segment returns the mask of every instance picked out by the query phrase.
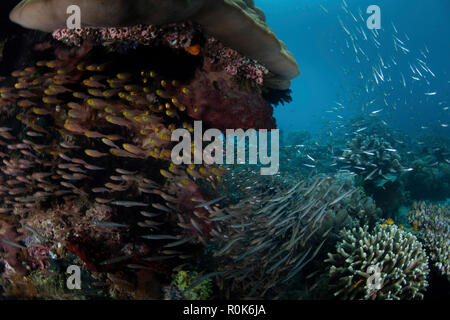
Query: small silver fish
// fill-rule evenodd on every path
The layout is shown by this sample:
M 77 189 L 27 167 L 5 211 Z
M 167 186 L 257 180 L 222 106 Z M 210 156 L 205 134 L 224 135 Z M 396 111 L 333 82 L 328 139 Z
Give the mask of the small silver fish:
M 93 223 L 100 226 L 111 227 L 127 228 L 129 226 L 127 225 L 111 222 L 103 221 L 93 221 Z
M 226 196 L 222 196 L 222 197 L 205 202 L 199 204 L 195 206 L 195 208 L 206 207 L 216 203 L 226 198 Z
M 123 206 L 128 208 L 131 207 L 139 206 L 144 207 L 149 205 L 144 203 L 139 202 L 129 201 L 114 201 L 110 203 L 118 206 Z

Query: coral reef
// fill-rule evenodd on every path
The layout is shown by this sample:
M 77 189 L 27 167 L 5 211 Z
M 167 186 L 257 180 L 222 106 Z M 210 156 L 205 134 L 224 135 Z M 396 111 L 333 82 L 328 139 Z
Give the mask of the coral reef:
M 400 163 L 400 151 L 394 147 L 390 140 L 394 140 L 389 133 L 381 135 L 372 132 L 384 132 L 389 131 L 385 128 L 381 128 L 374 126 L 369 130 L 367 126 L 359 129 L 353 133 L 354 137 L 346 145 L 341 156 L 335 158 L 341 172 L 347 172 L 355 176 L 358 185 L 363 186 L 365 192 L 373 197 L 378 206 L 382 208 L 384 212 L 392 214 L 408 201 L 408 195 L 405 191 L 403 177 L 410 169 L 405 169 Z
M 206 279 L 201 282 L 193 287 L 198 276 L 198 272 L 192 272 L 183 270 L 179 270 L 173 277 L 173 282 L 168 286 L 164 287 L 164 300 L 208 300 L 212 294 L 212 279 Z
M 357 222 L 356 215 L 363 214 L 366 203 L 360 195 L 350 199 L 357 191 L 346 183 L 327 176 L 317 177 L 313 179 L 300 179 L 291 175 L 287 178 L 273 177 L 255 183 L 254 178 L 247 182 L 245 172 L 239 172 L 232 181 L 241 192 L 238 202 L 219 209 L 210 208 L 211 221 L 217 221 L 222 232 L 216 236 L 220 244 L 214 254 L 218 260 L 219 271 L 224 271 L 222 286 L 226 285 L 224 290 L 229 290 L 228 295 L 232 297 L 274 297 L 283 293 L 283 289 L 318 255 L 326 242 L 332 243 L 337 240 L 337 233 L 343 226 L 352 226 Z M 354 204 L 347 209 L 347 205 L 350 201 Z
M 38 61 L 35 66 L 13 72 L 14 88 L 2 86 L 0 102 L 3 122 L 8 124 L 0 129 L 0 155 L 3 159 L 0 178 L 2 185 L 0 192 L 2 205 L 1 212 L 12 220 L 5 227 L 3 239 L 11 241 L 12 245 L 5 244 L 6 259 L 11 267 L 17 269 L 20 263 L 15 260 L 20 247 L 28 250 L 31 269 L 44 269 L 48 266 L 47 254 L 57 255 L 67 252 L 75 254 L 90 272 L 115 272 L 124 268 L 135 275 L 133 281 L 154 277 L 144 272 L 163 272 L 171 269 L 177 259 L 187 259 L 192 256 L 183 254 L 190 247 L 203 243 L 215 226 L 208 221 L 208 212 L 203 208 L 195 209 L 196 203 L 209 200 L 207 195 L 198 185 L 203 179 L 207 185 L 217 183 L 223 173 L 219 167 L 198 165 L 186 166 L 169 165 L 171 144 L 171 132 L 180 127 L 192 129 L 192 119 L 182 113 L 187 109 L 165 90 L 190 94 L 176 79 L 164 78 L 161 73 L 138 70 L 123 63 L 121 54 L 94 50 L 86 43 L 79 48 L 70 49 L 58 44 L 47 43 L 39 46 L 49 57 L 54 52 L 55 60 Z M 27 235 L 45 239 L 39 246 L 25 239 Z M 10 226 L 16 226 L 24 235 L 17 238 Z M 172 250 L 162 248 L 171 241 L 179 249 Z M 95 61 L 103 54 L 112 60 Z M 138 60 L 128 57 L 133 65 Z M 183 50 L 186 58 L 191 56 Z
M 398 153 L 387 140 L 380 136 L 374 135 L 367 135 L 360 133 L 347 144 L 347 149 L 344 150 L 342 156 L 338 159 L 342 164 L 342 168 L 349 169 L 357 173 L 365 176 L 365 180 L 372 180 L 378 188 L 382 187 L 389 182 L 395 182 L 403 169 L 400 163 L 400 157 Z
M 434 265 L 441 273 L 443 275 L 450 279 L 450 248 L 450 207 L 427 204 L 424 202 L 414 202 L 412 207 L 408 214 L 408 218 L 410 223 L 417 232 L 417 236 L 423 243 L 428 252 L 431 261 Z
M 334 153 L 334 145 L 325 139 L 319 139 L 311 136 L 309 132 L 305 131 L 290 131 L 282 140 L 280 156 L 280 167 L 285 170 L 295 170 L 307 175 L 312 168 L 317 171 L 328 174 L 334 174 L 336 164 L 332 156 Z
M 17 231 L 12 218 L 5 217 L 2 215 L 0 222 L 0 251 L 1 255 L 0 261 L 4 264 L 4 268 L 10 273 L 21 275 L 25 275 L 26 269 L 22 263 L 21 254 L 24 251 L 18 246 L 13 245 L 21 237 Z
M 332 296 L 344 299 L 422 299 L 424 290 L 428 287 L 427 277 L 429 272 L 428 259 L 425 250 L 415 236 L 408 233 L 395 225 L 377 225 L 372 232 L 368 232 L 368 226 L 343 230 L 341 234 L 342 240 L 336 245 L 336 253 L 330 253 L 325 261 L 328 265 L 327 271 L 328 275 L 328 286 Z M 373 290 L 367 290 L 366 284 L 372 272 L 368 268 L 376 265 L 380 271 L 381 289 Z
M 179 127 L 193 132 L 193 119 L 199 119 L 216 128 L 275 128 L 271 104 L 274 100 L 289 101 L 288 91 L 273 90 L 265 83 L 274 84 L 278 76 L 255 60 L 248 58 L 210 35 L 202 23 L 173 21 L 178 23 L 127 27 L 89 27 L 71 31 L 62 29 L 55 31 L 52 35 L 60 41 L 49 39 L 36 45 L 29 58 L 34 65 L 12 72 L 12 78 L 3 79 L 5 84 L 0 90 L 0 156 L 3 160 L 0 173 L 2 212 L 8 220 L 3 226 L 4 265 L 9 268 L 4 275 L 12 285 L 7 286 L 10 295 L 35 298 L 36 278 L 30 277 L 37 272 L 47 272 L 55 260 L 66 261 L 70 257 L 105 288 L 104 292 L 108 297 L 126 299 L 158 298 L 161 293 L 160 281 L 176 266 L 192 259 L 211 238 L 220 234 L 215 221 L 210 220 L 210 206 L 201 205 L 217 194 L 225 171 L 222 167 L 202 165 L 176 165 L 170 163 L 172 146 L 171 133 Z M 26 15 L 27 7 L 51 2 L 24 2 L 11 15 L 16 16 L 18 10 Z M 268 61 L 276 69 L 280 64 Z M 61 295 L 56 290 L 49 295 Z M 289 83 L 286 78 L 279 83 Z
M 383 210 L 377 206 L 373 198 L 366 195 L 362 188 L 358 188 L 347 200 L 345 210 L 347 211 L 348 215 L 357 220 L 359 225 L 367 225 L 371 228 L 375 226 L 376 222 L 381 218 L 383 214 Z
M 222 130 L 229 128 L 275 128 L 275 122 L 270 104 L 264 100 L 262 94 L 270 96 L 273 91 L 263 87 L 264 78 L 269 72 L 256 61 L 243 57 L 236 51 L 225 46 L 212 37 L 205 38 L 200 26 L 189 23 L 182 23 L 156 27 L 150 26 L 138 26 L 127 28 L 88 28 L 77 30 L 56 30 L 52 35 L 66 43 L 78 45 L 87 40 L 110 47 L 124 46 L 124 42 L 133 44 L 135 42 L 148 46 L 164 46 L 188 52 L 192 57 L 191 61 L 199 65 L 195 72 L 194 77 L 183 83 L 183 91 L 177 90 L 170 86 L 166 88 L 169 95 L 186 108 L 186 113 L 189 117 L 202 120 Z
M 255 7 L 253 1 L 231 0 L 210 1 L 204 0 L 189 1 L 179 0 L 172 0 L 163 2 L 152 0 L 132 2 L 121 0 L 113 0 L 106 9 L 103 1 L 87 1 L 24 0 L 16 6 L 9 16 L 11 20 L 25 27 L 50 32 L 66 26 L 66 8 L 70 5 L 77 5 L 81 7 L 83 12 L 82 26 L 121 27 L 140 24 L 151 25 L 160 25 L 185 21 L 194 21 L 202 26 L 207 33 L 215 37 L 228 46 L 251 58 L 259 61 L 273 73 L 271 84 L 279 89 L 289 89 L 289 80 L 299 75 L 298 67 L 292 55 L 286 48 L 283 42 L 277 39 L 273 32 L 265 23 L 265 17 L 261 10 Z
M 223 65 L 223 69 L 229 74 L 235 76 L 238 74 L 247 79 L 251 79 L 255 80 L 257 84 L 262 85 L 264 81 L 264 77 L 269 71 L 263 66 L 254 60 L 246 58 L 239 54 L 236 50 L 226 47 L 214 37 L 210 37 L 203 42 L 202 46 L 194 41 L 201 41 L 203 32 L 200 26 L 192 23 L 179 23 L 177 24 L 170 24 L 156 27 L 139 25 L 131 27 L 117 28 L 98 28 L 88 27 L 80 29 L 59 29 L 54 31 L 52 35 L 56 39 L 70 45 L 74 45 L 78 46 L 87 40 L 106 46 L 122 46 L 127 43 L 133 45 L 134 42 L 148 46 L 163 45 L 178 49 L 183 49 L 195 56 L 202 54 L 209 65 L 215 64 L 216 71 L 219 65 Z

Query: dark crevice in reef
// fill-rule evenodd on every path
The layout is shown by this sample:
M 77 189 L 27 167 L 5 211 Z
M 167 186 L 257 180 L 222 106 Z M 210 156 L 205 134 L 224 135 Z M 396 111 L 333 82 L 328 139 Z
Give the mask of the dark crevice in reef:
M 3 58 L 0 64 L 0 74 L 4 76 L 9 75 L 12 71 L 20 69 L 30 65 L 35 61 L 44 59 L 49 56 L 47 51 L 39 51 L 33 50 L 34 45 L 51 40 L 51 35 L 42 32 L 23 29 L 11 36 L 9 36 L 3 51 Z
M 161 46 L 155 47 L 129 44 L 127 48 L 120 48 L 123 50 L 112 50 L 107 48 L 98 46 L 94 48 L 90 54 L 93 60 L 98 60 L 99 63 L 109 61 L 120 69 L 139 73 L 144 70 L 152 70 L 164 77 L 184 82 L 192 78 L 196 69 L 201 65 L 201 58 L 199 57 L 190 55 L 184 52 Z
M 441 274 L 441 273 L 434 265 L 430 264 L 430 275 L 428 280 L 429 286 L 424 296 L 424 300 L 439 300 L 445 298 L 450 298 L 450 283 L 449 279 L 445 276 Z

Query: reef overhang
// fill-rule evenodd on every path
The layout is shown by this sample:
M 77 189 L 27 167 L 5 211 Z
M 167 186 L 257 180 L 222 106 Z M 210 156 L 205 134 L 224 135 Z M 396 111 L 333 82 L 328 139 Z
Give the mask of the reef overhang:
M 104 1 L 96 0 L 24 0 L 15 7 L 10 14 L 10 19 L 24 27 L 49 32 L 66 27 L 67 9 L 70 5 L 78 5 L 82 13 L 82 27 L 117 27 L 130 26 L 138 24 L 155 25 L 160 25 L 185 21 L 193 21 L 200 24 L 204 28 L 205 32 L 215 37 L 228 46 L 238 51 L 242 54 L 258 61 L 269 69 L 274 75 L 271 80 L 266 81 L 266 85 L 284 90 L 289 88 L 291 80 L 299 75 L 299 68 L 293 56 L 287 49 L 284 43 L 278 39 L 272 30 L 266 25 L 264 13 L 254 5 L 253 1 L 233 0 L 222 0 L 218 1 L 196 0 L 192 1 L 180 0 L 159 1 L 153 0 L 138 0 L 133 2 L 122 0 L 109 0 L 106 6 Z

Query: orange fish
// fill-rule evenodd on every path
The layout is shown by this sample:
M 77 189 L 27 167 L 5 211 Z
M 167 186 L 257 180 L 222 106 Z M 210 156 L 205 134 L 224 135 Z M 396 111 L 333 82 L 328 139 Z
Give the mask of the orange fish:
M 36 104 L 28 100 L 21 100 L 17 102 L 17 105 L 24 108 L 29 107 L 33 105 L 34 105 Z
M 197 44 L 192 46 L 186 47 L 184 48 L 186 52 L 191 53 L 189 54 L 194 55 L 196 56 L 200 54 L 201 48 L 199 44 Z
M 106 136 L 98 132 L 94 131 L 87 131 L 83 134 L 86 134 L 84 135 L 90 138 L 102 138 Z
M 86 79 L 82 82 L 84 86 L 95 88 L 105 88 L 106 86 L 101 83 L 100 82 L 87 79 Z
M 85 152 L 88 156 L 98 158 L 98 157 L 102 157 L 108 155 L 107 153 L 103 153 L 96 150 L 88 149 L 86 149 Z
M 129 144 L 124 144 L 122 145 L 125 150 L 129 152 L 137 155 L 141 155 L 145 152 L 136 146 Z
M 63 101 L 58 99 L 53 96 L 44 96 L 42 99 L 43 102 L 47 104 L 59 104 L 63 102 Z
M 70 131 L 77 133 L 84 133 L 86 130 L 81 127 L 81 126 L 75 123 L 71 123 L 66 121 L 65 125 L 64 123 L 64 128 Z
M 52 113 L 52 112 L 44 108 L 39 108 L 33 107 L 35 108 L 32 108 L 33 113 L 39 115 L 47 115 Z
M 110 153 L 115 156 L 121 157 L 138 158 L 142 158 L 142 157 L 127 151 L 120 149 L 110 149 Z

